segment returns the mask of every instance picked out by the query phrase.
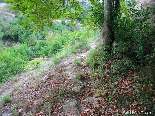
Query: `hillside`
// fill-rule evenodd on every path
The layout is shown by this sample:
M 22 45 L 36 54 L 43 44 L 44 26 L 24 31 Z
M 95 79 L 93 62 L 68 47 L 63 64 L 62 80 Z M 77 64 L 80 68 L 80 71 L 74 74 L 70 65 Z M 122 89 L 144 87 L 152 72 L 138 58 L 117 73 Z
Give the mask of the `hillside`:
M 100 1 L 96 1 L 89 3 L 93 6 L 89 6 L 88 4 L 69 1 L 70 4 L 54 0 L 53 2 L 37 1 L 24 1 L 26 2 L 13 1 L 14 9 L 19 9 L 27 15 L 17 14 L 20 12 L 10 10 L 10 6 L 1 7 L 0 15 L 4 17 L 0 19 L 0 37 L 2 46 L 0 46 L 0 116 L 134 116 L 154 116 L 155 114 L 155 56 L 155 30 L 154 21 L 155 11 L 153 4 L 146 6 L 148 5 L 140 6 L 147 0 L 136 0 L 140 3 L 135 8 L 135 4 L 134 0 L 129 2 L 116 0 L 111 2 L 108 6 L 113 5 L 113 12 L 104 5 L 109 0 L 105 0 L 104 3 Z M 111 23 L 107 24 L 107 29 L 102 27 L 108 22 L 108 18 L 111 19 Z M 61 20 L 53 20 L 59 17 L 60 15 Z M 62 17 L 66 13 L 66 18 Z M 73 24 L 78 21 L 78 25 Z M 109 12 L 108 16 L 105 15 Z M 116 9 L 118 7 L 121 9 Z
M 40 103 L 45 100 L 44 98 L 42 99 L 43 95 L 45 97 L 50 97 L 54 96 L 54 94 L 57 96 L 57 101 L 54 100 L 55 98 L 50 98 L 48 99 L 53 99 L 56 105 L 57 102 L 64 101 L 61 104 L 63 108 L 63 110 L 56 115 L 76 115 L 76 116 L 80 115 L 82 109 L 81 109 L 83 107 L 79 106 L 75 106 L 79 104 L 79 98 L 74 98 L 77 96 L 71 95 L 76 93 L 72 93 L 72 89 L 70 88 L 74 88 L 73 91 L 78 92 L 82 86 L 84 86 L 79 79 L 82 78 L 79 76 L 84 76 L 85 74 L 83 73 L 88 73 L 90 69 L 86 68 L 80 70 L 80 68 L 85 67 L 85 64 L 86 58 L 90 50 L 89 51 L 83 50 L 83 51 L 76 54 L 72 56 L 64 58 L 57 64 L 52 64 L 51 66 L 51 61 L 48 61 L 46 66 L 41 67 L 39 70 L 25 73 L 19 75 L 17 81 L 15 82 L 11 80 L 3 85 L 0 89 L 1 91 L 3 90 L 4 95 L 11 94 L 11 103 L 8 103 L 5 107 L 4 106 L 0 112 L 2 112 L 2 116 L 15 114 L 30 115 L 30 114 L 35 115 L 51 115 L 51 114 L 48 109 L 46 109 L 45 113 L 43 110 L 45 108 L 53 108 L 52 107 L 48 101 L 45 101 L 45 104 L 46 105 L 41 105 L 44 106 L 40 109 L 35 108 L 35 111 L 31 111 L 29 108 L 27 109 L 24 108 L 29 107 L 29 102 L 25 102 L 25 100 L 27 101 L 34 102 L 35 106 L 33 107 L 38 107 L 38 105 L 43 104 L 44 104 L 44 102 Z M 64 94 L 68 95 L 66 94 L 70 91 L 71 96 L 65 97 L 64 98 Z M 32 92 L 29 91 L 33 91 L 34 87 L 39 87 L 39 90 Z M 93 42 L 89 45 L 94 49 L 95 46 Z M 53 91 L 54 93 L 48 93 L 51 88 L 52 85 L 54 89 L 50 91 L 52 92 Z M 63 93 L 59 93 L 60 95 L 57 93 L 59 89 Z M 36 96 L 36 92 L 41 93 Z M 5 89 L 8 85 L 9 87 L 10 88 Z M 77 69 L 79 65 L 80 66 L 78 71 Z M 42 68 L 45 71 L 41 72 Z M 78 107 L 81 107 L 80 112 Z M 14 109 L 12 113 L 11 114 L 12 109 Z M 18 103 L 22 104 L 24 105 L 18 105 L 20 104 Z M 76 84 L 73 83 L 78 83 Z M 30 97 L 27 96 L 32 96 Z
M 4 106 L 2 106 L 0 111 L 2 116 L 23 115 L 42 116 L 40 115 L 52 116 L 50 115 L 61 116 L 61 115 L 68 116 L 88 116 L 92 115 L 95 116 L 104 115 L 104 116 L 117 114 L 118 115 L 127 115 L 134 114 L 138 113 L 139 110 L 141 115 L 147 109 L 138 101 L 131 100 L 136 99 L 135 96 L 140 92 L 140 88 L 136 88 L 140 83 L 138 82 L 139 78 L 138 73 L 134 72 L 129 72 L 132 78 L 119 77 L 115 79 L 110 78 L 109 74 L 110 68 L 112 61 L 107 62 L 104 68 L 102 69 L 104 73 L 99 73 L 97 69 L 91 69 L 88 63 L 93 54 L 97 53 L 96 42 L 92 42 L 88 45 L 92 48 L 89 50 L 82 49 L 74 55 L 69 56 L 62 59 L 58 63 L 54 63 L 49 59 L 37 59 L 42 61 L 43 65 L 39 67 L 39 69 L 34 70 L 18 75 L 2 85 L 0 88 L 1 93 L 1 97 L 5 96 L 6 101 Z M 123 99 L 129 100 L 128 103 L 132 105 L 127 110 L 123 106 Z M 153 85 L 151 83 L 150 88 L 150 94 L 154 94 L 152 89 Z M 148 108 L 152 109 L 152 106 L 148 103 Z M 97 59 L 101 56 L 99 54 L 95 56 Z M 149 115 L 153 113 L 148 112 Z M 8 95 L 12 98 L 7 97 Z

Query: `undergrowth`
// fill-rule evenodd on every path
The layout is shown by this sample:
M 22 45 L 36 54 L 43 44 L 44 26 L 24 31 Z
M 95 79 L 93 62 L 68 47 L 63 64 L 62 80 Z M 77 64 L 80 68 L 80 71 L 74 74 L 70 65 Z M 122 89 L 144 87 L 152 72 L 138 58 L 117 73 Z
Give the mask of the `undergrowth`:
M 105 91 L 99 96 L 105 98 L 106 96 L 108 104 L 113 104 L 116 108 L 120 114 L 127 114 L 125 113 L 131 114 L 144 115 L 146 114 L 151 115 L 155 114 L 155 105 L 154 101 L 155 91 L 154 92 L 155 86 L 154 66 L 155 64 L 155 48 L 154 44 L 155 38 L 154 23 L 153 19 L 154 15 L 154 11 L 152 6 L 144 6 L 142 5 L 140 9 L 135 9 L 135 6 L 131 4 L 130 8 L 125 6 L 125 4 L 121 4 L 120 15 L 121 13 L 125 16 L 121 16 L 113 22 L 114 28 L 114 33 L 115 41 L 111 53 L 108 54 L 103 46 L 95 50 L 91 51 L 86 61 L 86 65 L 91 67 L 92 71 L 91 73 L 94 80 L 98 80 L 98 84 L 102 87 L 98 88 Z
M 0 51 L 1 56 L 0 57 L 0 82 L 3 82 L 9 78 L 10 76 L 15 75 L 24 71 L 25 70 L 29 70 L 34 68 L 38 66 L 41 62 L 36 60 L 32 60 L 32 58 L 41 57 L 50 57 L 54 58 L 53 62 L 59 62 L 61 58 L 65 57 L 70 54 L 75 53 L 81 50 L 88 49 L 89 49 L 88 42 L 89 38 L 94 35 L 93 34 L 91 31 L 84 29 L 78 31 L 78 30 L 71 33 L 70 32 L 66 32 L 66 34 L 54 38 L 49 35 L 47 37 L 48 39 L 38 41 L 35 45 L 31 46 L 28 45 L 30 44 L 22 44 L 16 47 L 5 48 L 5 50 L 4 51 Z
M 11 102 L 11 98 L 10 95 L 7 95 L 3 97 L 2 100 L 2 104 L 3 106 L 7 103 Z
M 154 106 L 155 108 L 154 99 L 154 83 L 153 76 L 150 76 L 154 74 L 154 68 L 148 67 L 149 66 L 144 67 L 144 69 L 138 72 L 135 70 L 136 68 L 128 58 L 128 60 L 124 58 L 125 59 L 119 60 L 113 59 L 105 61 L 103 52 L 101 54 L 101 49 L 103 48 L 100 48 L 93 50 L 90 52 L 86 62 L 86 65 L 90 67 L 92 69 L 91 72 L 92 79 L 93 83 L 96 83 L 94 87 L 92 88 L 96 89 L 96 97 L 107 98 L 107 100 L 104 105 L 105 107 L 109 104 L 113 104 L 114 107 L 110 107 L 115 111 L 115 107 L 119 110 L 114 113 L 119 114 L 119 113 L 126 114 L 139 114 L 143 115 L 146 114 L 150 114 L 150 115 L 155 113 L 155 111 Z
M 54 63 L 58 63 L 61 59 L 67 56 L 74 54 L 83 50 L 87 50 L 86 51 L 90 49 L 89 43 L 93 41 L 94 41 L 94 37 L 96 37 L 96 32 L 94 32 L 87 30 L 83 29 L 85 30 L 76 31 L 72 33 L 71 33 L 68 35 L 63 37 L 68 37 L 68 41 L 63 45 L 61 51 L 56 54 L 52 59 L 52 60 Z M 62 38 L 63 40 L 66 38 Z

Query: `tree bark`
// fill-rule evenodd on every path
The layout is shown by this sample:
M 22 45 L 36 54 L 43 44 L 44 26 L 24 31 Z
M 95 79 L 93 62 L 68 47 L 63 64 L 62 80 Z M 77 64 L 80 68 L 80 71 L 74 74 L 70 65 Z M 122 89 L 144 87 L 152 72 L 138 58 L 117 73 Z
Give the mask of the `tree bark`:
M 118 26 L 114 25 L 113 26 L 113 21 L 117 19 L 118 17 L 118 15 L 120 7 L 120 1 L 118 0 L 104 0 L 104 21 L 102 33 L 103 44 L 103 46 L 104 44 L 107 49 L 108 53 L 111 53 L 114 40 L 115 40 L 114 32 L 114 28 Z M 113 15 L 112 13 L 113 11 Z
M 104 43 L 105 47 L 110 47 L 109 44 L 109 38 L 110 40 L 109 36 L 110 38 L 111 29 L 110 28 L 112 16 L 111 18 L 111 0 L 104 0 L 104 21 L 102 33 L 103 45 Z

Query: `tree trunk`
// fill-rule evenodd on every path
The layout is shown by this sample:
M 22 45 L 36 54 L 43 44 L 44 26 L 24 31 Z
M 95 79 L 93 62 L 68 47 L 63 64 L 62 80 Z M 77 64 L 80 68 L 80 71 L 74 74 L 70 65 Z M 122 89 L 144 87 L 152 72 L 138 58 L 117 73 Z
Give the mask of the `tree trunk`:
M 120 6 L 120 1 L 118 0 L 104 0 L 104 21 L 102 33 L 103 45 L 105 45 L 106 49 L 108 53 L 111 53 L 114 40 L 115 40 L 114 32 L 114 28 L 118 27 L 116 26 L 118 25 L 114 25 L 113 21 L 117 19 L 118 17 Z M 112 13 L 113 10 L 113 15 Z
M 111 0 L 104 0 L 104 21 L 102 33 L 103 45 L 104 43 L 105 47 L 109 48 L 110 46 L 109 45 L 109 41 L 111 38 L 110 39 L 111 29 L 110 30 L 111 25 L 110 27 L 112 18 L 111 15 Z

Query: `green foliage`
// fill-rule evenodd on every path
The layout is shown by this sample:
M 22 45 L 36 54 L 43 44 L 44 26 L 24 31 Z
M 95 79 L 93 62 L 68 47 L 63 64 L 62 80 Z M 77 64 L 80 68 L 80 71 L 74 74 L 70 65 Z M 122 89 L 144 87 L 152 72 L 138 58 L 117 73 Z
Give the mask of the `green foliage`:
M 0 17 L 0 40 L 1 40 L 4 34 L 2 31 L 3 27 L 2 23 L 2 19 Z
M 118 60 L 118 59 L 113 60 L 113 63 L 110 68 L 111 68 L 110 76 L 112 77 L 116 77 L 120 74 L 126 76 L 128 76 L 128 73 L 127 72 L 131 70 L 136 70 L 136 66 L 135 65 L 131 60 L 127 58 L 123 58 L 122 60 Z
M 72 52 L 75 51 L 75 53 L 79 50 L 88 48 L 88 38 L 93 34 L 92 32 L 85 29 L 82 30 L 76 31 L 75 31 L 71 33 L 69 32 L 61 36 L 48 40 L 38 40 L 34 45 L 26 44 L 22 44 L 16 47 L 14 47 L 6 48 L 5 50 L 1 51 L 0 52 L 0 82 L 2 82 L 8 79 L 10 76 L 15 75 L 25 70 L 28 70 L 33 69 L 36 67 L 38 67 L 41 62 L 37 60 L 35 60 L 29 61 L 33 58 L 40 57 L 48 57 L 56 55 L 55 60 L 55 62 L 59 62 L 61 58 L 65 57 L 66 56 L 70 53 L 74 53 Z M 27 62 L 30 61 L 29 63 Z
M 56 33 L 62 34 L 63 32 L 70 31 L 74 31 L 74 26 L 71 25 L 71 22 L 66 20 L 67 21 L 66 23 L 64 18 L 62 21 L 61 19 L 61 23 L 55 22 L 53 22 L 52 26 L 52 30 Z
M 104 53 L 102 53 L 102 58 L 104 62 L 108 61 L 112 58 L 114 60 L 112 67 L 115 69 L 112 75 L 114 76 L 114 75 L 119 73 L 124 75 L 128 70 L 135 70 L 139 71 L 140 67 L 142 67 L 148 65 L 152 65 L 155 63 L 154 56 L 154 41 L 155 37 L 154 30 L 154 24 L 152 24 L 153 10 L 153 8 L 149 7 L 145 9 L 145 8 L 141 7 L 141 9 L 134 9 L 134 8 L 136 4 L 135 0 L 131 0 L 133 1 L 124 2 L 126 1 L 121 1 L 121 5 L 120 14 L 118 14 L 116 20 L 114 17 L 113 24 L 113 28 L 115 40 L 114 46 L 115 46 L 113 50 L 113 57 L 111 57 L 111 55 Z M 104 17 L 103 7 L 103 3 L 99 3 L 95 1 L 91 1 L 92 7 L 91 11 L 89 16 L 91 17 L 89 21 L 93 20 L 87 24 L 89 24 L 96 28 L 97 27 L 102 27 L 104 21 L 103 15 Z M 88 57 L 86 64 L 91 64 L 93 68 L 94 68 L 93 64 L 95 55 L 91 55 L 93 56 Z M 98 7 L 100 7 L 101 11 L 100 11 Z
M 31 70 L 38 67 L 41 63 L 41 61 L 37 59 L 35 59 L 31 61 L 28 63 L 29 64 L 25 66 L 24 69 L 25 70 Z
M 153 55 L 153 50 L 154 50 L 153 46 L 155 33 L 154 35 L 154 26 L 150 24 L 150 13 L 149 8 L 146 9 L 142 8 L 139 10 L 131 9 L 130 7 L 130 16 L 134 16 L 132 18 L 130 17 L 123 17 L 117 20 L 118 26 L 115 30 L 115 36 L 116 40 L 115 40 L 117 44 L 115 49 L 115 53 L 117 53 L 117 57 L 126 57 L 128 58 L 137 65 L 144 65 L 149 64 L 150 60 L 152 61 L 152 57 L 149 57 L 148 59 L 148 55 Z
M 0 51 L 1 56 L 0 57 L 0 82 L 1 82 L 7 79 L 8 76 L 17 74 L 18 73 L 22 71 L 23 69 L 24 64 L 25 66 L 27 59 L 28 61 L 28 58 L 25 52 L 24 53 L 25 49 L 24 51 L 20 50 L 26 48 L 23 46 L 21 46 L 17 48 L 13 47 L 11 49 L 9 48 L 4 50 L 6 51 Z
M 3 40 L 9 40 L 22 43 L 26 43 L 30 45 L 32 45 L 36 44 L 36 41 L 42 39 L 44 39 L 45 33 L 45 31 L 42 31 L 42 32 L 38 30 L 34 31 L 28 28 L 30 28 L 30 25 L 25 28 L 23 28 L 23 20 L 25 20 L 27 19 L 22 16 L 21 15 L 17 16 L 16 16 L 14 20 L 11 20 L 5 23 L 9 25 L 4 28 L 5 35 L 3 36 Z
M 76 50 L 80 49 L 84 49 L 88 48 L 88 43 L 87 45 L 88 41 L 88 38 L 92 37 L 90 36 L 94 34 L 92 33 L 91 32 L 91 31 L 83 29 L 79 31 L 74 31 L 73 33 L 68 35 L 69 39 L 68 37 L 69 40 L 68 43 L 63 46 L 66 46 L 62 49 L 65 49 L 65 47 L 69 47 L 67 48 L 71 50 L 78 49 Z
M 74 61 L 74 65 L 76 66 L 80 66 L 82 63 L 81 59 L 77 58 L 75 58 Z
M 11 98 L 10 95 L 5 95 L 7 96 L 4 96 L 2 100 L 2 104 L 3 106 L 7 103 L 11 102 Z
M 59 44 L 54 46 L 60 47 L 61 48 L 57 50 L 53 50 L 57 52 L 57 55 L 53 58 L 53 62 L 56 63 L 58 63 L 61 59 L 62 58 L 67 56 L 73 53 L 74 54 L 81 50 L 88 50 L 89 46 L 88 48 L 88 39 L 92 36 L 93 36 L 94 33 L 91 33 L 93 32 L 85 29 L 82 29 L 82 30 L 71 32 L 73 33 L 68 33 L 60 37 L 58 38 L 60 39 L 56 38 L 59 40 L 62 40 L 57 42 Z M 61 46 L 58 45 L 63 45 Z M 54 42 L 53 40 L 52 42 Z M 51 47 L 53 47 L 52 45 Z
M 0 0 L 0 4 L 1 3 L 5 2 L 5 0 Z
M 140 76 L 143 80 L 142 79 L 142 83 L 152 84 L 151 83 L 155 85 L 155 75 L 154 77 L 155 73 L 154 71 L 155 69 L 153 66 L 148 66 L 150 65 L 146 66 L 141 70 Z
M 52 32 L 55 36 L 57 32 L 58 35 L 68 32 L 73 31 L 75 30 L 74 26 L 71 25 L 69 21 L 66 24 L 65 22 L 63 23 L 64 20 L 62 20 L 62 23 L 56 22 L 58 21 L 53 22 L 53 23 L 52 27 L 44 27 L 44 30 L 40 31 L 42 30 L 34 30 L 30 29 L 31 25 L 34 25 L 34 23 L 30 23 L 32 24 L 25 26 L 27 27 L 23 27 L 24 22 L 22 21 L 24 20 L 28 21 L 28 19 L 27 18 L 22 16 L 23 15 L 18 15 L 20 16 L 16 16 L 14 20 L 6 21 L 6 26 L 2 25 L 1 27 L 1 23 L 0 22 L 0 27 L 1 30 L 3 29 L 2 33 L 5 33 L 2 35 L 1 33 L 1 35 L 3 39 L 3 41 L 12 41 L 28 44 L 30 46 L 35 46 L 39 40 L 44 40 L 48 33 L 52 31 Z M 53 38 L 52 36 L 51 38 Z M 2 27 L 2 29 L 1 28 Z
M 86 66 L 90 66 L 93 70 L 98 69 L 101 64 L 102 64 L 102 59 L 101 61 L 102 56 L 102 52 L 101 48 L 99 49 L 95 49 L 91 51 L 90 52 L 87 58 L 86 62 Z
M 48 0 L 49 1 L 22 1 L 6 0 L 7 2 L 12 4 L 13 5 L 12 8 L 13 9 L 21 11 L 24 15 L 28 17 L 28 21 L 36 23 L 35 24 L 35 25 L 41 28 L 44 26 L 49 25 L 47 26 L 52 25 L 53 20 L 65 18 L 76 19 L 76 17 L 80 17 L 80 13 L 84 10 L 83 9 L 79 3 L 80 2 L 76 1 L 70 0 L 66 2 L 64 1 L 60 1 L 56 0 L 52 1 Z M 25 21 L 24 22 L 24 26 L 25 26 L 30 22 Z M 32 28 L 35 28 L 34 24 L 33 26 L 32 24 Z
M 89 12 L 87 18 L 90 20 L 87 20 L 86 18 L 85 23 L 90 26 L 87 26 L 92 29 L 96 29 L 95 30 L 98 28 L 100 28 L 101 29 L 103 25 L 104 19 L 104 9 L 103 5 L 104 7 L 103 3 L 99 2 L 93 2 L 91 6 L 91 8 Z
M 82 17 L 78 18 L 77 19 L 80 23 L 84 23 L 84 21 L 88 19 L 87 15 L 88 15 L 91 7 L 90 3 L 83 0 L 81 1 L 83 2 L 80 2 L 81 5 L 84 10 L 84 11 L 80 13 L 80 16 Z

